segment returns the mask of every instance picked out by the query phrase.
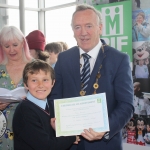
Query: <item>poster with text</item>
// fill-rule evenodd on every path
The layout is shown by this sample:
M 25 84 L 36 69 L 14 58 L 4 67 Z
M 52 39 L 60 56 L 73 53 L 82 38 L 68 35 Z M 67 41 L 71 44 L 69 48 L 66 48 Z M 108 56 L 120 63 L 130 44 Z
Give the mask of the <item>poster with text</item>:
M 129 55 L 130 56 L 130 60 L 132 63 L 132 28 L 131 30 L 132 22 L 132 5 L 131 1 L 124 1 L 122 2 L 112 3 L 100 5 L 95 5 L 94 7 L 102 13 L 103 25 L 103 32 L 101 38 L 105 40 L 107 44 L 117 49 L 118 50 L 123 52 Z

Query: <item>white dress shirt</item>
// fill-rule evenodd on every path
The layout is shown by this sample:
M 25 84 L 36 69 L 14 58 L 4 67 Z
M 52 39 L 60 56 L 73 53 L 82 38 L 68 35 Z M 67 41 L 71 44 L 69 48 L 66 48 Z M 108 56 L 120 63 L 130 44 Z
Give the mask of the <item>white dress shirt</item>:
M 92 73 L 96 60 L 99 52 L 102 45 L 101 41 L 99 41 L 99 43 L 91 50 L 87 53 L 90 57 L 91 56 L 90 60 L 89 58 L 90 66 L 90 75 Z M 81 68 L 80 66 L 80 71 L 81 73 L 84 64 L 84 60 L 82 56 L 80 59 Z M 80 55 L 80 56 L 84 53 L 86 52 L 84 51 L 79 47 Z
M 31 95 L 29 91 L 27 94 L 27 99 L 41 108 L 45 110 L 47 101 L 47 99 L 43 100 L 40 100 Z

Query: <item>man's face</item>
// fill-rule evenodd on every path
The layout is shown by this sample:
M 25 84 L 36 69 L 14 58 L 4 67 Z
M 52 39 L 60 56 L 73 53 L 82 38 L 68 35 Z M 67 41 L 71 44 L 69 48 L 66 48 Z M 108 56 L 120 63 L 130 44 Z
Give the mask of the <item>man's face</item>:
M 98 44 L 100 36 L 102 33 L 102 25 L 99 25 L 98 20 L 98 18 L 94 11 L 90 10 L 86 10 L 80 11 L 75 13 L 72 20 L 72 27 L 74 34 L 74 36 L 77 42 L 78 46 L 86 52 L 90 51 L 92 49 Z

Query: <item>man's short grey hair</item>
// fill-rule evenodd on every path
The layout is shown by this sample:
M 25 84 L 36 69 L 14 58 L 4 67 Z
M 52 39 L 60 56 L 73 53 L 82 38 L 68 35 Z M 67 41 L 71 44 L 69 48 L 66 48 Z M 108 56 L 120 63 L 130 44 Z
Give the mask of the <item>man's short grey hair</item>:
M 102 17 L 101 12 L 95 9 L 94 7 L 87 4 L 81 4 L 77 6 L 75 11 L 72 16 L 72 20 L 71 25 L 74 25 L 72 24 L 73 22 L 73 18 L 76 13 L 80 11 L 89 10 L 90 10 L 94 11 L 97 16 L 98 20 L 98 23 L 101 24 L 102 24 Z

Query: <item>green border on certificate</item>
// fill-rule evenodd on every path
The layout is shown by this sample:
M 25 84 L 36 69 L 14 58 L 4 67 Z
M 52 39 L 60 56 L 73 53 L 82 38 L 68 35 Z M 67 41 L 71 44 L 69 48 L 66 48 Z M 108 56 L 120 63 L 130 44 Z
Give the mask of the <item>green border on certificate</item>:
M 92 129 L 98 132 L 104 132 L 109 131 L 109 124 L 108 120 L 107 105 L 105 92 L 100 94 L 90 95 L 86 96 L 76 97 L 71 98 L 61 99 L 54 100 L 54 105 L 56 121 L 56 137 L 62 136 L 79 135 L 83 132 L 84 129 L 94 128 Z

